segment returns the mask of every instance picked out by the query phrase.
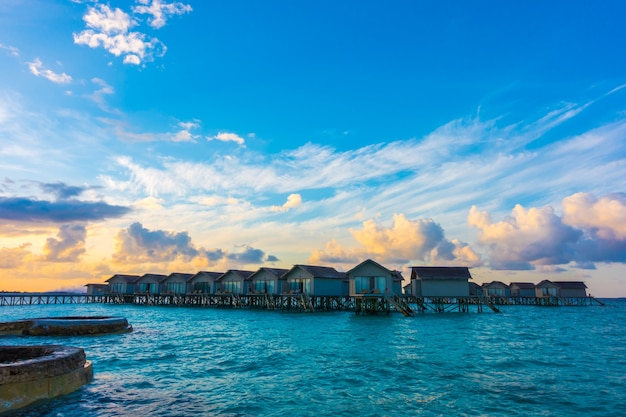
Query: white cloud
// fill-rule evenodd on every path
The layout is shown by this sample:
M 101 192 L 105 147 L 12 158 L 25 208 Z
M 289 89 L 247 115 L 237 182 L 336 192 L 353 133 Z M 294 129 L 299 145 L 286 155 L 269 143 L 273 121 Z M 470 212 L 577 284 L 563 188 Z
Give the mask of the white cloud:
M 138 65 L 146 61 L 151 61 L 155 56 L 159 57 L 164 55 L 166 51 L 165 45 L 156 38 L 152 38 L 143 33 L 129 31 L 138 23 L 129 15 L 119 8 L 111 9 L 108 5 L 98 4 L 89 8 L 83 19 L 89 29 L 73 35 L 75 44 L 86 45 L 92 48 L 102 47 L 114 56 L 124 56 L 123 63 Z
M 55 83 L 60 84 L 66 84 L 71 83 L 72 77 L 65 73 L 58 74 L 49 69 L 44 69 L 43 64 L 39 58 L 35 58 L 35 60 L 28 63 L 29 69 L 32 74 L 36 76 L 41 76 Z
M 119 8 L 112 9 L 107 5 L 101 4 L 97 4 L 93 7 L 89 7 L 88 12 L 82 17 L 88 27 L 109 35 L 128 32 L 131 28 L 137 24 L 130 16 Z
M 478 266 L 482 264 L 481 257 L 469 245 L 458 240 L 449 241 L 445 236 L 443 228 L 431 219 L 424 219 L 410 220 L 403 214 L 394 214 L 391 226 L 387 227 L 371 219 L 362 223 L 362 229 L 349 229 L 352 236 L 361 245 L 352 249 L 345 248 L 335 240 L 328 242 L 324 250 L 314 250 L 308 262 L 317 263 L 326 263 L 330 262 L 347 263 L 353 262 L 358 259 L 373 258 L 380 261 L 398 265 L 402 265 L 412 261 L 420 261 L 440 265 L 459 265 Z
M 300 194 L 290 194 L 288 197 L 286 202 L 281 206 L 272 206 L 270 211 L 284 212 L 297 207 L 301 206 L 302 203 L 302 199 Z
M 211 137 L 207 137 L 207 140 L 216 140 L 224 142 L 234 142 L 238 144 L 239 145 L 244 145 L 245 141 L 243 138 L 234 133 L 231 133 L 221 132 L 216 135 Z
M 159 29 L 165 25 L 167 17 L 171 15 L 181 15 L 192 11 L 192 6 L 179 2 L 168 3 L 160 0 L 137 0 L 137 3 L 142 4 L 139 6 L 133 6 L 132 11 L 138 14 L 148 14 L 152 16 L 148 23 L 154 28 Z
M 490 214 L 472 207 L 468 219 L 469 224 L 480 230 L 479 243 L 487 249 L 491 269 L 534 269 L 539 266 L 566 265 L 572 262 L 582 268 L 594 268 L 593 262 L 626 262 L 626 196 L 622 194 L 610 194 L 599 198 L 587 193 L 577 193 L 563 199 L 564 215 L 560 217 L 551 206 L 526 209 L 520 205 L 516 205 L 511 214 L 498 222 L 492 222 Z
M 597 198 L 593 195 L 588 193 L 577 193 L 564 199 L 563 202 L 564 214 L 563 219 L 565 223 L 593 232 L 594 235 L 602 239 L 609 240 L 626 240 L 626 194 L 613 194 L 607 195 Z

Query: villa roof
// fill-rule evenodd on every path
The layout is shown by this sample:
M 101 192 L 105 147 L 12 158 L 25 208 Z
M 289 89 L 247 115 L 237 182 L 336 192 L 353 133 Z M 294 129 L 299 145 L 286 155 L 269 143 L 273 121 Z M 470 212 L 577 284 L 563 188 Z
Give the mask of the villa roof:
M 148 273 L 143 275 L 138 279 L 140 280 L 149 279 L 153 279 L 159 283 L 163 282 L 164 280 L 168 278 L 168 276 L 166 275 L 160 274 L 156 274 Z
M 467 267 L 451 267 L 429 266 L 412 266 L 411 279 L 430 280 L 466 280 L 472 278 Z
M 261 268 L 248 277 L 247 280 L 251 280 L 253 279 L 262 272 L 267 272 L 272 275 L 276 278 L 279 278 L 289 271 L 288 269 L 277 268 L 261 267 Z
M 535 284 L 534 283 L 524 282 L 511 282 L 509 285 L 511 288 L 516 287 L 520 289 L 533 289 L 535 288 Z
M 189 273 L 179 273 L 175 272 L 170 274 L 169 274 L 167 278 L 180 277 L 184 279 L 187 283 L 195 274 Z
M 255 271 L 238 270 L 232 269 L 227 271 L 218 278 L 216 279 L 218 280 L 222 280 L 225 276 L 230 275 L 228 274 L 234 275 L 244 280 L 248 279 L 251 275 L 255 273 Z
M 134 283 L 140 279 L 141 277 L 137 275 L 116 274 L 104 282 L 108 282 L 114 279 L 120 279 L 126 282 L 127 283 Z
M 345 279 L 347 276 L 345 272 L 338 272 L 335 268 L 331 267 L 318 266 L 304 265 L 294 265 L 294 267 L 285 274 L 285 275 L 296 268 L 300 268 L 309 274 L 313 277 L 322 278 L 330 278 Z
M 350 275 L 354 270 L 367 263 L 373 264 L 374 265 L 390 273 L 394 281 L 403 281 L 403 277 L 400 271 L 395 270 L 391 270 L 371 259 L 366 259 L 366 260 L 362 262 L 348 271 L 347 270 L 346 274 Z
M 561 289 L 586 289 L 587 287 L 584 282 L 580 281 L 551 281 Z
M 192 280 L 200 276 L 207 276 L 214 280 L 216 280 L 225 273 L 221 272 L 205 271 L 199 271 L 190 278 L 190 280 Z
M 499 287 L 509 287 L 508 285 L 500 281 L 493 281 L 489 283 L 485 283 L 482 285 L 484 288 Z

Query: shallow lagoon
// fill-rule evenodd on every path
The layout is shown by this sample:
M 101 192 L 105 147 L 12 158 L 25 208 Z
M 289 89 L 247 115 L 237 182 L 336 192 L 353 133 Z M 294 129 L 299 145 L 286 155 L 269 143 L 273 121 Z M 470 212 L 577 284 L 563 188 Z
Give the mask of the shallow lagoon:
M 2 321 L 34 317 L 80 315 L 117 315 L 127 317 L 136 330 L 129 334 L 71 337 L 0 336 L 0 344 L 62 344 L 83 347 L 94 366 L 95 382 L 74 393 L 57 400 L 18 412 L 17 416 L 190 416 L 322 416 L 362 416 L 449 415 L 487 416 L 536 415 L 554 416 L 575 415 L 598 416 L 623 415 L 626 405 L 626 300 L 609 300 L 606 307 L 555 307 L 505 306 L 502 313 L 430 313 L 408 318 L 394 312 L 389 316 L 357 316 L 352 312 L 300 313 L 203 308 L 108 305 L 59 305 L 0 307 Z

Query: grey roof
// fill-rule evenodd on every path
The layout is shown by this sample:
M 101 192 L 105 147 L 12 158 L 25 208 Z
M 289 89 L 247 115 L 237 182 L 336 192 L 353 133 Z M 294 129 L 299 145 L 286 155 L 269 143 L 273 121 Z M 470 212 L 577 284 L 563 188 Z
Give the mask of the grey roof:
M 178 273 L 177 272 L 169 274 L 168 278 L 175 277 L 175 276 L 182 277 L 187 283 L 194 275 L 195 274 L 187 273 Z
M 160 283 L 164 281 L 168 276 L 166 275 L 160 274 L 156 274 L 148 273 L 141 276 L 140 279 L 149 278 L 151 278 Z
M 467 267 L 447 267 L 425 266 L 414 266 L 412 268 L 411 279 L 430 280 L 466 280 L 472 278 Z
M 273 275 L 277 278 L 279 278 L 289 271 L 288 269 L 277 268 L 261 267 L 261 268 L 248 277 L 247 280 L 253 280 L 257 274 L 259 274 L 264 271 L 265 271 Z
M 227 271 L 218 278 L 217 280 L 222 280 L 226 275 L 230 274 L 234 274 L 244 280 L 248 279 L 251 275 L 255 273 L 255 271 L 251 271 L 239 270 L 232 269 Z
M 403 277 L 400 271 L 395 270 L 391 270 L 376 262 L 371 259 L 366 259 L 366 260 L 362 262 L 348 271 L 347 270 L 346 274 L 350 275 L 351 272 L 362 265 L 367 263 L 371 263 L 390 273 L 391 274 L 394 281 L 402 281 Z
M 485 283 L 482 285 L 484 288 L 497 287 L 504 287 L 508 288 L 509 286 L 506 284 L 500 281 L 493 281 L 489 283 Z
M 564 289 L 586 289 L 587 287 L 584 282 L 580 281 L 553 281 L 551 282 L 559 287 L 559 288 Z
M 201 275 L 207 276 L 213 279 L 214 280 L 216 280 L 225 273 L 221 272 L 203 271 L 199 271 L 190 278 L 190 281 Z
M 294 265 L 294 267 L 282 276 L 288 274 L 292 269 L 299 268 L 310 274 L 312 277 L 319 278 L 329 278 L 346 279 L 348 275 L 344 272 L 338 272 L 335 268 L 331 267 L 319 266 L 303 265 L 297 264 L 299 265 Z
M 533 289 L 535 288 L 535 284 L 534 283 L 524 282 L 511 282 L 509 285 L 511 288 L 516 287 L 520 289 Z
M 104 282 L 108 282 L 116 278 L 121 279 L 127 283 L 134 283 L 140 279 L 141 277 L 137 275 L 116 274 Z

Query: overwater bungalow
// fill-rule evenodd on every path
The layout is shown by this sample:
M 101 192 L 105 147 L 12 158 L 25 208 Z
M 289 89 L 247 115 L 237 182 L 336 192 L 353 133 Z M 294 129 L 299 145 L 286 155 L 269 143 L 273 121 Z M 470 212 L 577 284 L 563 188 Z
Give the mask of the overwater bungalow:
M 508 285 L 500 281 L 491 281 L 493 282 L 483 284 L 482 287 L 483 291 L 483 295 L 490 297 L 510 297 L 510 289 Z
M 535 297 L 559 297 L 559 286 L 556 284 L 548 280 L 544 280 L 535 286 Z
M 215 294 L 217 291 L 217 286 L 216 281 L 225 273 L 221 272 L 199 271 L 189 280 L 189 292 L 197 294 Z
M 582 281 L 553 281 L 545 280 L 536 285 L 535 296 L 538 297 L 579 298 L 584 298 L 588 296 L 586 291 L 587 287 Z
M 587 287 L 584 282 L 580 281 L 553 281 L 553 283 L 557 285 L 559 289 L 559 296 L 565 298 L 572 298 L 587 297 Z
M 468 280 L 472 278 L 467 267 L 448 267 L 426 266 L 411 267 L 411 295 L 418 297 L 465 297 L 469 296 L 469 282 Z
M 236 270 L 232 269 L 227 271 L 219 277 L 216 281 L 218 287 L 217 289 L 217 293 L 233 294 L 238 295 L 244 295 L 246 292 L 245 282 L 255 271 Z
M 262 267 L 247 278 L 247 294 L 265 294 L 276 295 L 281 293 L 281 283 L 280 278 L 289 271 L 288 269 L 272 268 Z
M 109 289 L 109 285 L 107 284 L 86 284 L 87 289 L 86 290 L 86 294 L 89 295 L 103 295 L 110 292 Z
M 283 294 L 303 294 L 319 296 L 348 296 L 348 280 L 346 272 L 338 272 L 334 267 L 302 265 L 294 265 L 289 271 L 282 276 L 281 290 Z
M 109 289 L 110 293 L 115 294 L 131 294 L 135 293 L 137 281 L 141 278 L 139 275 L 115 274 L 110 278 L 105 281 L 109 284 Z
M 169 294 L 187 294 L 189 291 L 189 282 L 194 275 L 190 273 L 180 273 L 176 272 L 171 274 L 162 282 L 163 288 L 163 292 Z
M 483 290 L 482 286 L 474 282 L 469 282 L 469 292 L 470 296 L 483 296 Z
M 159 294 L 163 293 L 165 289 L 162 283 L 167 279 L 167 275 L 147 273 L 147 274 L 142 275 L 136 283 L 136 293 L 141 294 Z
M 511 297 L 536 297 L 535 288 L 535 284 L 527 282 L 511 282 L 509 285 Z
M 394 295 L 400 295 L 402 292 L 402 282 L 403 278 L 400 272 L 395 270 L 390 270 L 374 261 L 369 258 L 347 272 L 349 283 L 349 296 L 361 296 L 369 294 Z

